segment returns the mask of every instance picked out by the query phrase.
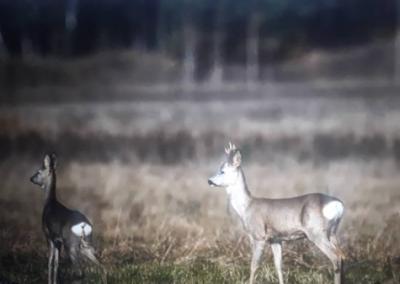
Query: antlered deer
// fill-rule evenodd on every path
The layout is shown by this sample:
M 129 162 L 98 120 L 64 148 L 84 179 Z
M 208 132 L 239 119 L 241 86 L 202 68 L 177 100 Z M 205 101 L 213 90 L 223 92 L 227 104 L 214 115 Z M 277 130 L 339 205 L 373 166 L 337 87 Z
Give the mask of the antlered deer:
M 230 143 L 225 150 L 227 158 L 220 168 L 217 174 L 207 180 L 210 186 L 222 187 L 226 189 L 230 203 L 239 216 L 246 232 L 249 236 L 252 248 L 252 255 L 250 277 L 250 283 L 252 284 L 266 243 L 270 245 L 273 253 L 274 263 L 280 284 L 283 284 L 282 265 L 282 242 L 287 241 L 307 238 L 317 246 L 330 260 L 334 266 L 335 284 L 339 284 L 343 282 L 342 263 L 344 255 L 338 244 L 336 232 L 344 212 L 344 205 L 339 199 L 320 193 L 308 194 L 291 198 L 279 199 L 255 198 L 248 189 L 244 173 L 241 167 L 241 151 L 234 145 Z

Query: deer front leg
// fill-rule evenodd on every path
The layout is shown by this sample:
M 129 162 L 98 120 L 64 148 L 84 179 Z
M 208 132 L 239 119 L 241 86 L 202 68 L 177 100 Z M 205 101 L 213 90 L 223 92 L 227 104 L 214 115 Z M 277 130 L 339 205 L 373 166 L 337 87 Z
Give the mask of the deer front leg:
M 252 240 L 252 255 L 250 277 L 250 284 L 253 284 L 254 282 L 255 273 L 259 265 L 260 259 L 263 253 L 264 248 L 265 244 L 265 241 L 262 241 Z
M 54 250 L 54 277 L 53 275 L 54 279 L 54 283 L 56 284 L 57 283 L 58 273 L 59 259 L 59 255 L 60 249 L 57 247 L 55 247 Z
M 48 269 L 48 284 L 52 284 L 53 282 L 53 268 L 54 254 L 55 248 L 53 242 L 49 240 L 48 242 L 49 244 L 49 252 Z
M 272 244 L 271 242 L 271 247 L 273 255 L 274 262 L 275 268 L 277 272 L 279 283 L 279 284 L 283 284 L 282 265 L 282 247 L 281 243 L 277 242 L 273 242 Z

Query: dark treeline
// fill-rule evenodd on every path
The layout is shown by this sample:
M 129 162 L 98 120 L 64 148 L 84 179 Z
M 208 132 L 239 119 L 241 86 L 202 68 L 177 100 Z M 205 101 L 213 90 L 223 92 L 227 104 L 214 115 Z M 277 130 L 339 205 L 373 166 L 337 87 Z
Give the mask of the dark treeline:
M 103 134 L 95 135 L 81 135 L 70 132 L 63 132 L 58 136 L 51 139 L 36 132 L 32 131 L 13 136 L 0 134 L 0 146 L 3 150 L 0 154 L 0 159 L 6 159 L 16 155 L 20 155 L 32 158 L 37 158 L 38 153 L 44 153 L 54 149 L 66 159 L 85 161 L 96 161 L 107 162 L 117 158 L 125 162 L 136 160 L 143 162 L 159 162 L 165 164 L 174 164 L 196 159 L 209 159 L 216 156 L 220 153 L 220 145 L 227 139 L 225 134 L 217 132 L 206 132 L 199 138 L 189 131 L 181 130 L 173 134 L 160 130 L 141 135 L 123 136 Z M 272 161 L 286 156 L 294 158 L 299 161 L 310 161 L 320 164 L 335 160 L 346 159 L 350 157 L 367 161 L 388 157 L 393 157 L 400 167 L 400 137 L 389 139 L 382 135 L 373 135 L 357 137 L 352 134 L 337 135 L 331 134 L 316 134 L 310 137 L 310 142 L 304 142 L 303 138 L 295 135 L 276 138 L 266 137 L 259 135 L 251 135 L 241 141 L 242 149 L 250 159 L 262 161 L 266 159 Z M 203 145 L 208 145 L 206 151 Z
M 41 55 L 74 56 L 86 55 L 104 49 L 134 47 L 165 52 L 178 58 L 186 57 L 188 48 L 193 47 L 201 59 L 202 52 L 220 57 L 223 62 L 243 62 L 255 47 L 259 61 L 286 58 L 297 48 L 319 47 L 328 48 L 361 43 L 377 38 L 393 35 L 396 25 L 396 0 L 220 0 L 25 0 L 0 0 L 0 31 L 5 49 L 13 56 L 22 56 L 27 50 Z M 248 42 L 256 37 L 255 46 Z M 203 62 L 207 64 L 207 57 Z

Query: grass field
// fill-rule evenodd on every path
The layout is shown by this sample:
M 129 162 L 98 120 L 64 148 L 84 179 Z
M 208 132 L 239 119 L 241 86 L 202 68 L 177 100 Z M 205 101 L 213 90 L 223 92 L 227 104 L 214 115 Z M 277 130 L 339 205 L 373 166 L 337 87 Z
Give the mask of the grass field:
M 241 146 L 244 158 L 243 166 L 250 189 L 255 195 L 278 198 L 318 191 L 335 195 L 344 201 L 347 210 L 339 233 L 342 246 L 347 255 L 345 266 L 347 283 L 398 283 L 400 270 L 399 173 L 400 149 L 400 100 L 395 97 L 382 98 L 341 96 L 327 97 L 302 95 L 259 99 L 223 100 L 170 100 L 141 102 L 32 104 L 2 106 L 0 114 L 0 145 L 2 150 L 0 165 L 0 277 L 17 283 L 44 283 L 47 278 L 47 249 L 40 225 L 43 196 L 38 188 L 29 183 L 28 179 L 39 166 L 45 151 L 56 151 L 59 157 L 58 176 L 58 196 L 63 203 L 84 212 L 95 224 L 95 239 L 100 257 L 107 271 L 108 283 L 242 283 L 248 280 L 250 257 L 249 244 L 238 221 L 228 211 L 225 191 L 207 187 L 207 178 L 216 171 L 223 157 L 223 147 L 230 139 Z M 332 283 L 333 273 L 329 261 L 308 241 L 285 244 L 283 253 L 285 277 L 288 283 Z M 266 248 L 264 260 L 258 272 L 257 283 L 277 283 L 270 250 Z M 89 267 L 82 283 L 100 283 L 101 272 Z M 67 258 L 62 260 L 61 281 L 71 284 L 72 278 Z

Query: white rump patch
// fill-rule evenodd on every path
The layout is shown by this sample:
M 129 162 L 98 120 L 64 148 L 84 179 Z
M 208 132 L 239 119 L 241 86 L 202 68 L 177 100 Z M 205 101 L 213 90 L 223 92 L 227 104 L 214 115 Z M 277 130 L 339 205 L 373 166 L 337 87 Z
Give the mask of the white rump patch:
M 335 200 L 325 204 L 322 210 L 323 216 L 329 220 L 331 220 L 339 217 L 343 214 L 344 208 L 342 202 Z
M 76 236 L 81 237 L 87 236 L 91 234 L 92 230 L 92 226 L 85 222 L 81 222 L 71 227 L 71 230 Z

